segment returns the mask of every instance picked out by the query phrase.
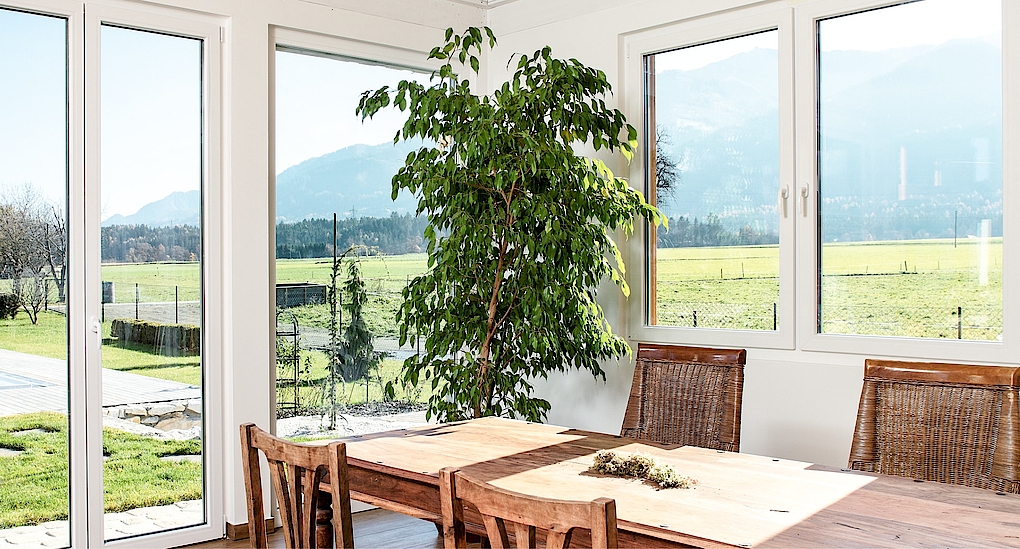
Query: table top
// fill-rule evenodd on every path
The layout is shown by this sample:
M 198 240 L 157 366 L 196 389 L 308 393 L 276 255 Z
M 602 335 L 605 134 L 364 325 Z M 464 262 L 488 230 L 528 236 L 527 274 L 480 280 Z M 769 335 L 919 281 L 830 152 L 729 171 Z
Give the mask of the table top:
M 1000 495 L 986 490 L 815 466 L 809 463 L 699 448 L 661 445 L 603 434 L 498 418 L 483 419 L 346 438 L 349 463 L 385 470 L 400 477 L 435 483 L 438 469 L 455 466 L 471 476 L 509 490 L 551 498 L 581 500 L 609 497 L 616 499 L 619 529 L 698 546 L 787 547 L 792 545 L 865 546 L 939 545 L 943 546 L 1020 547 L 1020 495 Z M 595 452 L 601 449 L 644 454 L 698 481 L 692 489 L 661 489 L 636 479 L 604 476 L 588 472 Z

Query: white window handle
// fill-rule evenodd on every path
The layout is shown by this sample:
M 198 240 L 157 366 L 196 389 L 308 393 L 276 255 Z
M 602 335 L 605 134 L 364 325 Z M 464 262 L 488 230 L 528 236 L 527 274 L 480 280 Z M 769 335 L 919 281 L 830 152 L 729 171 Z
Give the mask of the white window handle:
M 778 207 L 781 213 L 781 217 L 784 218 L 788 217 L 788 199 L 790 194 L 788 185 L 784 185 L 779 189 L 778 203 Z
M 809 188 L 808 184 L 801 187 L 800 192 L 801 212 L 804 217 L 807 217 L 808 213 L 808 198 L 810 194 Z

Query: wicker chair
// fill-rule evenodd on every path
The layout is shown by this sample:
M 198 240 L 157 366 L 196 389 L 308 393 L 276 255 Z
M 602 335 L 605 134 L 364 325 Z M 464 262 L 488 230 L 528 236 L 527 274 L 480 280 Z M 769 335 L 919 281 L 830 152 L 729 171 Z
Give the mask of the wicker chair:
M 867 360 L 857 422 L 849 460 L 852 469 L 983 488 L 1004 492 L 1020 493 L 1020 410 L 1018 406 L 1018 387 L 1020 383 L 1020 368 L 953 364 L 940 364 Z
M 717 349 L 675 346 L 640 344 L 630 396 L 621 431 L 622 436 L 671 444 L 689 445 L 735 452 L 739 451 L 743 373 L 747 352 L 742 349 Z

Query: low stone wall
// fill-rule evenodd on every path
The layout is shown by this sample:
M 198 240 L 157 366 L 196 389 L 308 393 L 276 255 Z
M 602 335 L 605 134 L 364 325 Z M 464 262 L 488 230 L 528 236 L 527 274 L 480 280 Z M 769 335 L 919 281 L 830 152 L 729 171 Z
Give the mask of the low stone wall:
M 163 431 L 176 430 L 187 430 L 201 425 L 202 417 L 202 407 L 200 399 L 152 403 L 119 405 L 104 408 L 104 415 L 155 428 Z

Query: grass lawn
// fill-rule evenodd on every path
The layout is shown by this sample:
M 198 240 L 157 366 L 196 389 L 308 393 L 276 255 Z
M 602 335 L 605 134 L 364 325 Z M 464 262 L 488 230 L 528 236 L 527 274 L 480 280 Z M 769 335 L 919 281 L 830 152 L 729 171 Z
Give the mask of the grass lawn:
M 133 303 L 135 299 L 135 283 L 139 286 L 140 298 L 142 302 L 172 302 L 175 298 L 175 288 L 179 301 L 191 301 L 198 300 L 200 295 L 200 266 L 198 262 L 167 262 L 163 263 L 129 264 L 102 264 L 101 269 L 102 281 L 114 282 L 115 303 Z
M 0 417 L 0 447 L 24 451 L 20 455 L 0 458 L 0 529 L 68 518 L 68 437 L 67 416 L 60 414 L 47 412 L 14 416 Z M 117 512 L 134 508 L 169 504 L 179 501 L 202 498 L 202 464 L 187 461 L 165 461 L 158 458 L 163 456 L 201 454 L 200 441 L 160 441 L 104 428 L 104 502 L 106 512 Z M 34 429 L 43 431 L 16 436 L 12 433 Z
M 131 344 L 123 345 L 114 341 L 103 345 L 102 351 L 103 367 L 194 385 L 201 385 L 200 356 L 184 356 L 178 357 L 153 354 L 148 346 Z M 30 354 L 63 360 L 67 358 L 67 337 L 66 316 L 55 312 L 40 312 L 38 324 L 32 325 L 25 314 L 20 312 L 14 320 L 0 320 L 0 348 Z M 105 322 L 104 333 L 108 340 L 111 322 Z
M 394 359 L 384 359 L 368 384 L 368 392 L 366 401 L 366 383 L 362 381 L 347 383 L 339 382 L 336 388 L 337 403 L 341 405 L 352 405 L 367 402 L 377 402 L 384 399 L 383 390 L 387 381 L 396 380 L 401 371 L 402 361 Z M 318 351 L 302 350 L 302 359 L 310 368 L 310 373 L 302 377 L 302 382 L 299 386 L 299 403 L 302 408 L 311 407 L 316 408 L 327 403 L 328 371 L 328 361 L 325 353 Z M 395 400 L 417 402 L 426 402 L 432 392 L 431 387 L 423 381 L 418 388 L 403 387 L 396 383 Z M 294 402 L 293 383 L 285 383 L 277 387 L 277 402 Z M 278 376 L 284 376 L 282 372 L 278 369 Z
M 398 333 L 395 317 L 402 300 L 402 291 L 410 279 L 425 272 L 427 267 L 427 254 L 407 254 L 396 256 L 375 256 L 361 259 L 361 271 L 366 283 L 369 300 L 364 309 L 365 320 L 374 335 L 396 338 Z M 311 282 L 329 285 L 331 273 L 331 259 L 302 259 L 298 260 L 277 260 L 276 265 L 277 282 Z M 328 305 L 309 305 L 287 309 L 297 317 L 300 325 L 323 328 L 329 327 Z
M 955 315 L 958 307 L 962 309 L 962 334 L 964 339 L 993 340 L 1001 334 L 1002 289 L 1002 238 L 994 238 L 984 245 L 974 238 L 961 240 L 954 246 L 952 239 L 880 242 L 826 243 L 822 249 L 822 287 L 821 291 L 823 332 L 937 338 L 957 338 L 960 318 Z M 658 249 L 657 254 L 657 315 L 661 325 L 692 326 L 694 310 L 698 310 L 699 327 L 772 329 L 772 304 L 779 299 L 778 246 Z M 987 278 L 982 282 L 980 265 L 984 254 Z

